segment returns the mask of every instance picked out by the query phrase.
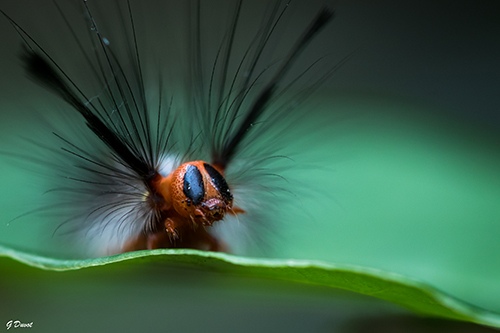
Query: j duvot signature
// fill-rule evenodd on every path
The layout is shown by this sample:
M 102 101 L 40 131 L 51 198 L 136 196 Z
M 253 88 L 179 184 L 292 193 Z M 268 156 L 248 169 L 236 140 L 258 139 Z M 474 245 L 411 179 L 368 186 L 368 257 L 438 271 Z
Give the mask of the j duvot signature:
M 18 320 L 9 320 L 6 324 L 6 329 L 8 330 L 12 328 L 32 328 L 33 326 L 33 322 L 25 323 L 22 322 Z

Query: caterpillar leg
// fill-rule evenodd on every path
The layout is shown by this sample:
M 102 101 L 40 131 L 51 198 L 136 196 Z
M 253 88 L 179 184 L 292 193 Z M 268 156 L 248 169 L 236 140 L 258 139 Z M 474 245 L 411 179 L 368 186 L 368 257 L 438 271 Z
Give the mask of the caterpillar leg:
M 149 249 L 170 248 L 187 248 L 212 251 L 217 252 L 227 252 L 228 250 L 227 246 L 222 242 L 218 240 L 209 233 L 208 233 L 204 227 L 198 227 L 196 230 L 182 231 L 182 238 L 178 238 L 174 239 L 168 231 L 164 230 L 154 233 L 147 234 L 143 233 L 128 241 L 122 248 L 120 252 L 125 252 Z

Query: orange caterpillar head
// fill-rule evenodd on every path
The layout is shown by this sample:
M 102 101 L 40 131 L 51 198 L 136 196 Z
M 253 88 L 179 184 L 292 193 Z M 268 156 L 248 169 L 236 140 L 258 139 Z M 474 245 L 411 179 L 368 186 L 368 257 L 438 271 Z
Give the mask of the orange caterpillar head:
M 164 200 L 163 210 L 167 219 L 166 226 L 168 232 L 169 227 L 179 228 L 188 223 L 197 225 L 210 226 L 215 222 L 223 219 L 226 213 L 243 212 L 239 209 L 233 209 L 233 197 L 228 186 L 226 181 L 220 171 L 215 167 L 203 161 L 191 161 L 181 165 L 169 175 L 152 184 Z

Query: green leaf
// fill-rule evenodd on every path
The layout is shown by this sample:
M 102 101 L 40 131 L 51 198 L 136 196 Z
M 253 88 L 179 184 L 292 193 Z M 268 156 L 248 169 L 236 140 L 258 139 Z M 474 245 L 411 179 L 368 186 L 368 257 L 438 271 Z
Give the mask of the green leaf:
M 466 321 L 500 328 L 500 314 L 495 313 L 473 306 L 440 291 L 427 284 L 405 276 L 377 269 L 348 265 L 341 265 L 319 261 L 301 260 L 257 259 L 236 256 L 220 253 L 206 252 L 194 250 L 176 250 L 164 249 L 149 251 L 140 251 L 93 259 L 77 260 L 62 260 L 40 256 L 0 246 L 0 256 L 13 259 L 33 267 L 51 271 L 67 271 L 83 269 L 89 269 L 105 271 L 119 265 L 132 266 L 137 263 L 169 266 L 188 265 L 202 270 L 222 272 L 226 274 L 310 284 L 346 290 L 392 302 L 420 314 L 450 319 Z

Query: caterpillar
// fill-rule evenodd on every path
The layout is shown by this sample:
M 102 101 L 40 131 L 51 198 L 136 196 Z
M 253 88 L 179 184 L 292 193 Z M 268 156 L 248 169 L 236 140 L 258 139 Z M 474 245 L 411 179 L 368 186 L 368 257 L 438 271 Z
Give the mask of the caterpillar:
M 71 118 L 69 130 L 56 127 L 53 134 L 59 145 L 45 148 L 53 159 L 39 162 L 52 164 L 62 178 L 53 190 L 58 196 L 55 208 L 62 212 L 60 225 L 88 240 L 99 255 L 145 249 L 170 248 L 190 248 L 213 251 L 237 252 L 238 245 L 223 235 L 226 225 L 250 224 L 261 219 L 257 211 L 272 207 L 268 194 L 278 190 L 270 179 L 279 177 L 279 168 L 268 167 L 274 159 L 286 159 L 273 144 L 273 139 L 284 131 L 293 130 L 294 109 L 318 86 L 332 74 L 334 68 L 328 68 L 306 88 L 300 89 L 293 98 L 284 99 L 284 93 L 293 90 L 313 68 L 320 66 L 321 60 L 298 66 L 302 54 L 332 20 L 335 12 L 326 6 L 320 7 L 288 45 L 273 57 L 287 13 L 294 1 L 273 1 L 260 11 L 259 23 L 252 32 L 239 26 L 248 6 L 247 1 L 225 2 L 230 10 L 217 38 L 205 32 L 207 14 L 211 9 L 211 1 L 174 2 L 158 9 L 171 19 L 177 6 L 188 12 L 184 21 L 165 22 L 167 32 L 174 37 L 178 30 L 183 43 L 160 45 L 147 43 L 147 24 L 139 4 L 131 0 L 124 2 L 104 2 L 111 7 L 104 12 L 106 16 L 115 17 L 116 26 L 108 26 L 93 0 L 76 1 L 81 11 L 81 32 L 59 3 L 55 5 L 65 23 L 61 29 L 69 32 L 74 41 L 64 57 L 53 53 L 6 13 L 2 13 L 22 39 L 21 61 L 28 75 L 39 85 L 59 99 L 64 113 Z M 177 52 L 176 62 L 162 63 L 162 57 L 172 58 Z M 253 146 L 261 137 L 266 137 L 264 145 Z M 246 198 L 249 187 L 254 199 Z M 276 127 L 276 122 L 284 122 L 287 126 Z M 178 83 L 172 77 L 182 77 Z M 181 29 L 175 24 L 188 26 Z

